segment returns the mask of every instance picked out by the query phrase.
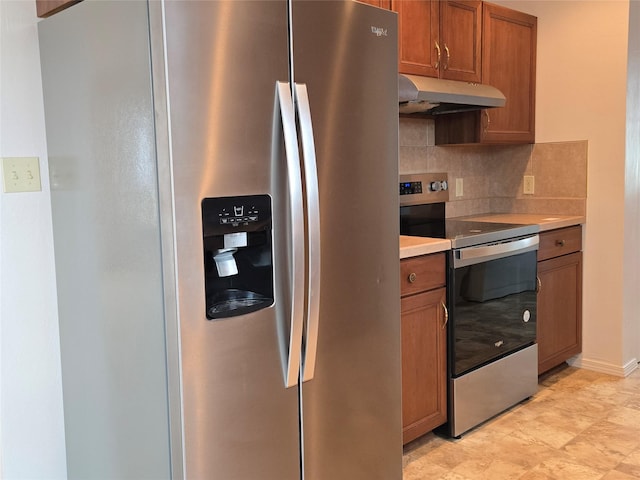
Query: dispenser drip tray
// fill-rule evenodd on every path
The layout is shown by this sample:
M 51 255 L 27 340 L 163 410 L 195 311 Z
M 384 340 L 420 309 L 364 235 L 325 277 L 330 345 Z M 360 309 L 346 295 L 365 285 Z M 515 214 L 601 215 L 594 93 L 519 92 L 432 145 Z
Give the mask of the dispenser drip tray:
M 236 289 L 229 289 L 213 297 L 207 303 L 207 318 L 212 319 L 225 318 L 242 315 L 268 307 L 273 303 L 273 299 L 251 291 L 240 290 Z

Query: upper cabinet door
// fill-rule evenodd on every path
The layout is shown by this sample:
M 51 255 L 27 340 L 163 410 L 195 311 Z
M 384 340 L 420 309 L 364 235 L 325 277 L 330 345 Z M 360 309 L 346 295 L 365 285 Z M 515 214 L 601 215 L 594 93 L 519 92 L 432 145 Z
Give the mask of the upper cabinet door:
M 440 67 L 440 78 L 480 83 L 481 79 L 481 50 L 482 26 L 481 22 L 482 10 L 482 1 L 441 1 L 440 6 L 440 45 L 442 52 L 442 59 Z
M 399 42 L 399 72 L 403 73 L 435 77 L 439 77 L 439 68 L 443 57 L 444 51 L 439 41 L 439 16 L 440 2 L 436 0 L 391 0 L 392 10 L 398 13 Z
M 488 143 L 535 143 L 535 114 L 537 18 L 527 14 L 491 4 L 485 3 L 483 13 L 482 82 L 498 88 L 505 96 L 507 100 L 505 107 L 487 110 L 482 133 L 482 141 Z
M 399 72 L 448 79 L 475 82 L 481 82 L 481 23 L 482 1 L 391 0 L 392 9 L 398 13 L 399 29 Z

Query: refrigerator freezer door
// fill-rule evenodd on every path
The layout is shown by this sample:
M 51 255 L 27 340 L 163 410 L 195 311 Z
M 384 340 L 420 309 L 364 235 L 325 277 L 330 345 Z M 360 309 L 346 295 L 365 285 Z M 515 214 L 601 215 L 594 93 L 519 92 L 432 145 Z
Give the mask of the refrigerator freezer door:
M 289 82 L 287 23 L 287 5 L 285 1 L 206 2 L 165 2 L 168 94 L 175 196 L 175 221 L 181 345 L 185 468 L 187 478 L 198 479 L 245 480 L 249 479 L 282 480 L 298 479 L 300 474 L 298 407 L 297 387 L 285 388 L 283 359 L 288 352 L 288 310 L 282 306 L 291 305 L 287 293 L 288 257 L 282 246 L 283 214 L 289 205 L 274 189 L 272 171 L 286 171 L 280 127 L 274 126 L 276 81 Z M 200 205 L 203 198 L 269 194 L 273 201 L 275 302 L 273 306 L 246 315 L 212 321 L 205 319 L 204 281 Z
M 319 184 L 321 242 L 321 281 L 317 355 L 314 378 L 302 385 L 304 470 L 305 480 L 345 479 L 392 480 L 402 478 L 399 291 L 397 161 L 398 149 L 396 21 L 395 14 L 355 2 L 293 1 L 294 82 L 306 84 L 314 130 Z

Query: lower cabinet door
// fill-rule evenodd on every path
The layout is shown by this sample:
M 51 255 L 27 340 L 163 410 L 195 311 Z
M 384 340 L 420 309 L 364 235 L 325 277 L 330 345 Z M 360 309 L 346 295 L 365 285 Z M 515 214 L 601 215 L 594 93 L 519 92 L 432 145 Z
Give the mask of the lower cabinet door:
M 446 386 L 446 291 L 445 287 L 401 298 L 402 346 L 402 391 L 403 443 L 408 443 L 447 421 Z
M 540 290 L 538 296 L 537 321 L 538 361 L 538 373 L 540 374 L 560 364 L 569 358 L 581 352 L 582 326 L 581 310 L 582 298 L 582 252 L 578 252 L 538 262 L 538 276 L 540 280 Z

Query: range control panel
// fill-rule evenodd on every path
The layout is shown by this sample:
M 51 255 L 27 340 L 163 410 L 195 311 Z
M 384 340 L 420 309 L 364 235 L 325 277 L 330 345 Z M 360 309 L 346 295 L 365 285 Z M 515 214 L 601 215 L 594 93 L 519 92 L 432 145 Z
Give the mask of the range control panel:
M 400 195 L 420 194 L 423 190 L 423 186 L 421 181 L 414 182 L 400 182 Z
M 445 202 L 449 200 L 448 173 L 425 173 L 421 174 L 400 175 L 399 191 L 400 199 L 400 205 L 414 205 L 421 204 Z

